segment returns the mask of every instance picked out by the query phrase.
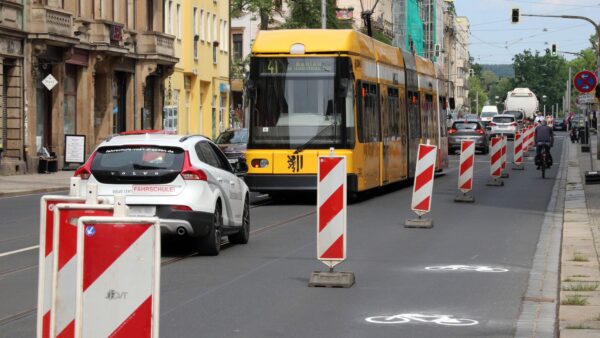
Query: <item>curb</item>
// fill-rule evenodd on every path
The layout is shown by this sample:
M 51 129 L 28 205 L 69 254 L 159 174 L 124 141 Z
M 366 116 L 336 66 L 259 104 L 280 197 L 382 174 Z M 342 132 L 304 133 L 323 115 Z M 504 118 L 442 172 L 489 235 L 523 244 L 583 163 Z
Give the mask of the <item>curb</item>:
M 35 194 L 52 192 L 67 191 L 69 190 L 69 186 L 67 184 L 66 186 L 49 188 L 35 189 L 7 192 L 0 192 L 0 197 L 15 197 Z
M 552 195 L 547 207 L 528 280 L 526 293 L 521 304 L 521 311 L 517 321 L 515 337 L 556 337 L 558 333 L 558 308 L 559 300 L 560 258 L 562 245 L 563 211 L 566 191 L 569 145 L 563 141 L 563 145 L 559 170 L 553 186 Z

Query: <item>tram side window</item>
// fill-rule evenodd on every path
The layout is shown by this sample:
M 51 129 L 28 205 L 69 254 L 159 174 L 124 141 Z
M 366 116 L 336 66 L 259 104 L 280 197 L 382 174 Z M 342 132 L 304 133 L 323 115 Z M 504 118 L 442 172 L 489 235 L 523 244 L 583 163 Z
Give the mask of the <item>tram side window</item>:
M 393 140 L 398 140 L 400 136 L 400 120 L 399 97 L 399 90 L 396 88 L 388 88 L 388 95 L 387 100 L 388 104 L 387 109 L 389 125 L 386 127 L 388 130 L 388 136 Z
M 360 83 L 359 100 L 358 129 L 359 141 L 363 143 L 374 142 L 378 142 L 381 140 L 380 133 L 380 118 L 378 106 L 378 89 L 376 84 L 366 83 Z
M 425 101 L 424 108 L 422 112 L 423 119 L 424 123 L 423 129 L 425 133 L 424 138 L 429 138 L 433 136 L 431 128 L 435 125 L 433 121 L 433 96 L 426 93 L 425 97 Z
M 420 123 L 419 104 L 419 100 L 418 93 L 409 91 L 407 101 L 408 99 L 408 113 L 409 135 L 409 139 L 413 140 L 417 139 L 418 140 L 421 136 Z

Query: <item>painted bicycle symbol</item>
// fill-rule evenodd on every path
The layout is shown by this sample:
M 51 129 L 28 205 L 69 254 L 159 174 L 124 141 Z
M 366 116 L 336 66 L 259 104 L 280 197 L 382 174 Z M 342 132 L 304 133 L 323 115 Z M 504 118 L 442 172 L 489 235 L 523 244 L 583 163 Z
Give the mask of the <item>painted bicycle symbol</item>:
M 489 272 L 508 272 L 509 270 L 504 268 L 492 267 L 487 266 L 455 265 L 448 265 L 446 266 L 430 266 L 425 268 L 426 270 L 435 271 L 460 271 L 458 270 L 466 271 Z
M 389 316 L 375 316 L 366 318 L 367 322 L 379 324 L 400 324 L 413 322 L 414 323 L 432 323 L 447 326 L 466 326 L 477 325 L 479 322 L 475 320 L 464 318 L 455 318 L 451 315 L 430 315 L 407 313 L 405 314 L 400 314 Z

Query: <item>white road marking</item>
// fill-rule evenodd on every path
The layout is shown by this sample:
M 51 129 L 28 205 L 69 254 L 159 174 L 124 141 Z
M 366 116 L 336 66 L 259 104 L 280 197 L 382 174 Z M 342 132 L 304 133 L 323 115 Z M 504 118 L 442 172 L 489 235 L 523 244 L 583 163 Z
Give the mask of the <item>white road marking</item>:
M 426 270 L 433 271 L 467 271 L 488 272 L 508 272 L 509 270 L 504 268 L 496 267 L 483 266 L 471 265 L 448 265 L 446 266 L 433 266 L 425 267 Z
M 406 313 L 397 315 L 387 316 L 383 315 L 370 317 L 364 319 L 368 322 L 378 324 L 393 324 L 416 323 L 432 323 L 447 326 L 467 326 L 476 325 L 480 322 L 472 319 L 462 318 L 456 318 L 452 315 L 443 315 L 435 314 L 431 315 L 425 314 Z
M 32 250 L 40 248 L 39 247 L 39 245 L 34 245 L 36 246 L 33 246 L 25 248 L 12 251 L 3 253 L 0 253 L 0 257 L 3 257 L 23 252 Z

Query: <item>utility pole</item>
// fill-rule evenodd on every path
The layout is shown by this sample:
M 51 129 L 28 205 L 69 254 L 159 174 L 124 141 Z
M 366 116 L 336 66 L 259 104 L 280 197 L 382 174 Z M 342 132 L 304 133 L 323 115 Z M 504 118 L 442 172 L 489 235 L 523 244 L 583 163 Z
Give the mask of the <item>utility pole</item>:
M 326 29 L 326 0 L 321 0 L 321 27 L 322 29 Z
M 474 113 L 479 114 L 479 93 L 480 92 L 476 91 L 476 112 Z
M 522 16 L 539 17 L 561 18 L 566 19 L 571 19 L 584 20 L 592 24 L 595 28 L 598 41 L 597 43 L 596 67 L 596 76 L 598 76 L 597 71 L 600 71 L 600 25 L 591 19 L 587 17 L 582 16 L 564 15 L 549 15 L 527 14 L 521 14 Z M 597 159 L 600 159 L 600 135 L 597 135 Z M 589 127 L 590 120 L 588 117 L 586 125 L 588 129 Z M 569 76 L 569 80 L 571 80 L 571 76 Z M 589 139 L 588 144 L 589 146 Z

